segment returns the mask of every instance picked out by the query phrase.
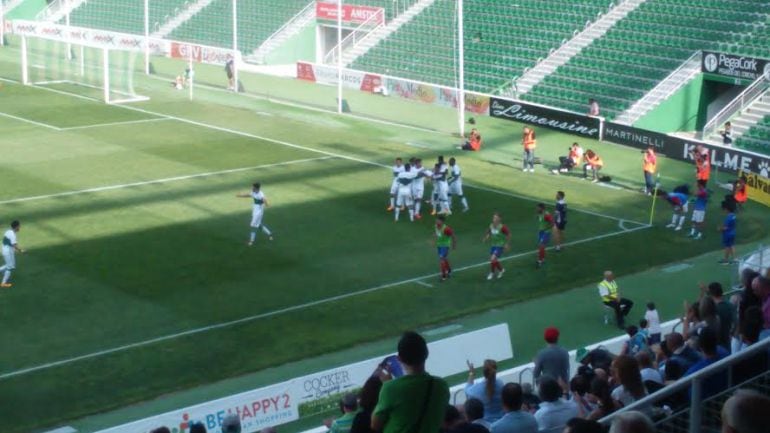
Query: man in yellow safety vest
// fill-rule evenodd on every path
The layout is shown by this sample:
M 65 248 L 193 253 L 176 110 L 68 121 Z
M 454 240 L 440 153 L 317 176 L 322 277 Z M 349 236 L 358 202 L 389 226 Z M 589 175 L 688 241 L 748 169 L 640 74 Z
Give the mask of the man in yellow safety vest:
M 615 311 L 617 326 L 623 330 L 625 318 L 629 313 L 633 305 L 631 300 L 621 297 L 619 291 L 618 284 L 612 271 L 604 271 L 604 279 L 598 285 L 599 293 L 604 304 Z

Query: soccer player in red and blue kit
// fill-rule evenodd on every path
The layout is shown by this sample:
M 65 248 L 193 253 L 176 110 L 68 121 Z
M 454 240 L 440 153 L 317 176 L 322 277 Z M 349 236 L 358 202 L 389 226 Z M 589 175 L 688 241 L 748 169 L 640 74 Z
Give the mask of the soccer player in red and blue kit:
M 441 281 L 445 280 L 451 276 L 451 267 L 449 261 L 448 261 L 449 249 L 456 249 L 456 237 L 452 229 L 445 222 L 446 219 L 444 215 L 439 215 L 436 220 L 434 241 L 437 249 L 440 267 Z
M 551 233 L 554 225 L 554 221 L 553 217 L 549 212 L 545 210 L 545 206 L 542 202 L 537 205 L 537 211 L 539 231 L 538 236 L 538 259 L 536 265 L 537 268 L 541 268 L 545 260 L 545 250 L 550 240 Z
M 499 213 L 495 213 L 491 223 L 483 239 L 484 242 L 491 241 L 490 254 L 490 272 L 487 277 L 487 280 L 492 280 L 497 272 L 497 278 L 501 278 L 505 272 L 499 261 L 499 259 L 505 251 L 509 250 L 510 246 L 511 233 L 507 227 L 503 224 Z

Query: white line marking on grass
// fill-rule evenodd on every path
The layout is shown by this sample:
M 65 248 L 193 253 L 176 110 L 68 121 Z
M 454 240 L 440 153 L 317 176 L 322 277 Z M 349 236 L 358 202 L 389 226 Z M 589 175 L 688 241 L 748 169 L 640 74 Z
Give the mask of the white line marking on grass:
M 0 380 L 21 376 L 35 372 L 116 353 L 157 343 L 228 327 L 276 316 L 363 295 L 410 283 L 425 284 L 422 280 L 438 277 L 439 273 L 433 273 L 404 280 L 384 284 L 361 290 L 325 298 L 305 303 L 250 316 L 175 333 L 125 345 L 34 366 L 0 374 Z M 572 246 L 626 234 L 632 232 L 649 228 L 649 226 L 642 226 L 633 229 L 608 233 L 566 243 L 563 246 Z M 453 269 L 454 274 L 467 270 L 488 265 L 488 261 L 477 263 Z M 531 255 L 534 257 L 536 250 L 532 250 L 505 257 L 500 261 L 507 261 Z
M 430 284 L 423 281 L 415 281 L 416 284 L 426 287 L 431 288 L 435 287 L 434 286 Z
M 618 225 L 621 230 L 627 230 L 627 229 L 624 224 L 625 220 L 621 219 L 619 220 L 618 221 Z
M 0 116 L 8 118 L 33 125 L 38 126 L 57 131 L 61 131 L 61 128 L 55 126 L 40 122 L 13 115 L 4 112 L 0 112 Z
M 209 172 L 144 181 L 122 184 L 91 188 L 52 194 L 26 197 L 11 199 L 0 201 L 0 204 L 7 204 L 70 196 L 82 194 L 100 192 L 127 188 L 146 185 L 166 183 L 225 174 L 254 170 L 258 169 L 284 166 L 322 160 L 332 159 L 334 157 L 328 156 L 322 157 L 310 158 L 287 161 L 278 163 L 268 164 Z
M 153 122 L 173 120 L 166 117 L 160 117 L 158 118 L 144 119 L 128 121 L 121 121 L 105 123 L 77 126 L 60 128 L 61 131 L 66 131 L 86 129 L 94 128 L 115 126 L 126 125 L 139 124 Z
M 117 105 L 116 107 L 151 115 L 176 120 L 180 122 L 244 137 L 265 141 L 293 148 L 326 155 L 337 158 L 358 162 L 369 165 L 390 169 L 390 166 L 347 155 L 340 154 L 309 147 L 233 129 L 228 128 L 157 112 L 127 105 Z M 539 202 L 540 200 L 525 196 L 497 189 L 482 187 L 469 184 L 468 187 L 509 196 L 533 202 Z M 87 100 L 101 102 L 100 100 L 51 88 L 34 86 L 40 89 Z M 590 211 L 572 208 L 573 211 L 606 218 L 615 220 L 619 220 L 620 218 Z M 625 220 L 644 227 L 646 224 L 635 221 Z M 0 81 L 5 81 L 19 83 L 12 80 L 4 79 L 0 78 Z

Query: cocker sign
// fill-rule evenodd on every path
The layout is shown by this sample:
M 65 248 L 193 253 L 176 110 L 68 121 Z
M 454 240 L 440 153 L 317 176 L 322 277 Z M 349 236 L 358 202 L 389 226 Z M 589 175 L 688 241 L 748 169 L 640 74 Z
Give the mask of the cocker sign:
M 97 433 L 147 433 L 161 426 L 165 426 L 180 433 L 188 433 L 190 425 L 199 422 L 203 424 L 209 433 L 221 433 L 222 422 L 228 414 L 236 414 L 240 419 L 243 432 L 247 433 L 259 431 L 264 428 L 283 424 L 298 419 L 298 407 L 291 389 L 291 381 L 213 401 L 167 413 L 135 422 L 103 430 Z

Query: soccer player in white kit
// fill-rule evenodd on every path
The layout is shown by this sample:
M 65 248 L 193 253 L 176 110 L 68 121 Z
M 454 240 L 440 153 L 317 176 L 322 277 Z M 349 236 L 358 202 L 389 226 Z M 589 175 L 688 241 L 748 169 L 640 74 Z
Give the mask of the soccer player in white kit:
M 17 219 L 11 222 L 11 228 L 5 232 L 2 241 L 2 254 L 5 262 L 4 266 L 0 267 L 0 272 L 3 272 L 2 283 L 0 283 L 0 287 L 7 288 L 13 286 L 9 282 L 11 273 L 15 268 L 15 252 L 21 253 L 25 252 L 19 246 L 17 240 L 17 234 L 20 229 L 20 223 Z
M 461 168 L 456 162 L 456 158 L 452 157 L 449 160 L 449 180 L 448 178 L 449 189 L 448 206 L 451 211 L 452 199 L 455 196 L 459 197 L 463 206 L 463 212 L 466 212 L 470 209 L 467 201 L 463 194 L 461 172 Z
M 397 179 L 399 174 L 404 171 L 403 160 L 399 157 L 395 159 L 395 163 L 392 170 L 393 177 L 390 190 L 390 201 L 388 206 L 387 211 L 393 211 L 397 192 L 398 192 L 398 181 Z
M 252 198 L 253 200 L 252 218 L 250 226 L 251 228 L 250 237 L 248 243 L 249 246 L 253 245 L 259 228 L 267 235 L 269 240 L 272 241 L 273 237 L 271 231 L 262 222 L 265 207 L 270 206 L 264 194 L 261 190 L 261 184 L 257 182 L 252 185 L 252 193 L 237 194 L 236 197 L 243 198 Z
M 434 185 L 434 209 L 432 213 L 434 216 L 436 213 L 450 215 L 448 199 L 449 186 L 447 180 L 449 169 L 445 161 L 443 156 L 439 156 L 434 171 L 433 179 Z
M 405 206 L 408 209 L 410 221 L 414 221 L 414 202 L 412 185 L 417 176 L 417 172 L 411 168 L 410 164 L 404 164 L 404 170 L 397 176 L 398 185 L 398 189 L 395 210 L 395 216 L 394 220 L 398 222 L 401 209 Z
M 415 159 L 415 164 L 411 169 L 416 172 L 416 177 L 412 183 L 412 194 L 414 201 L 414 208 L 415 218 L 419 220 L 422 218 L 420 211 L 425 189 L 424 182 L 425 178 L 431 178 L 432 172 L 422 166 L 422 160 L 418 158 L 419 159 Z

